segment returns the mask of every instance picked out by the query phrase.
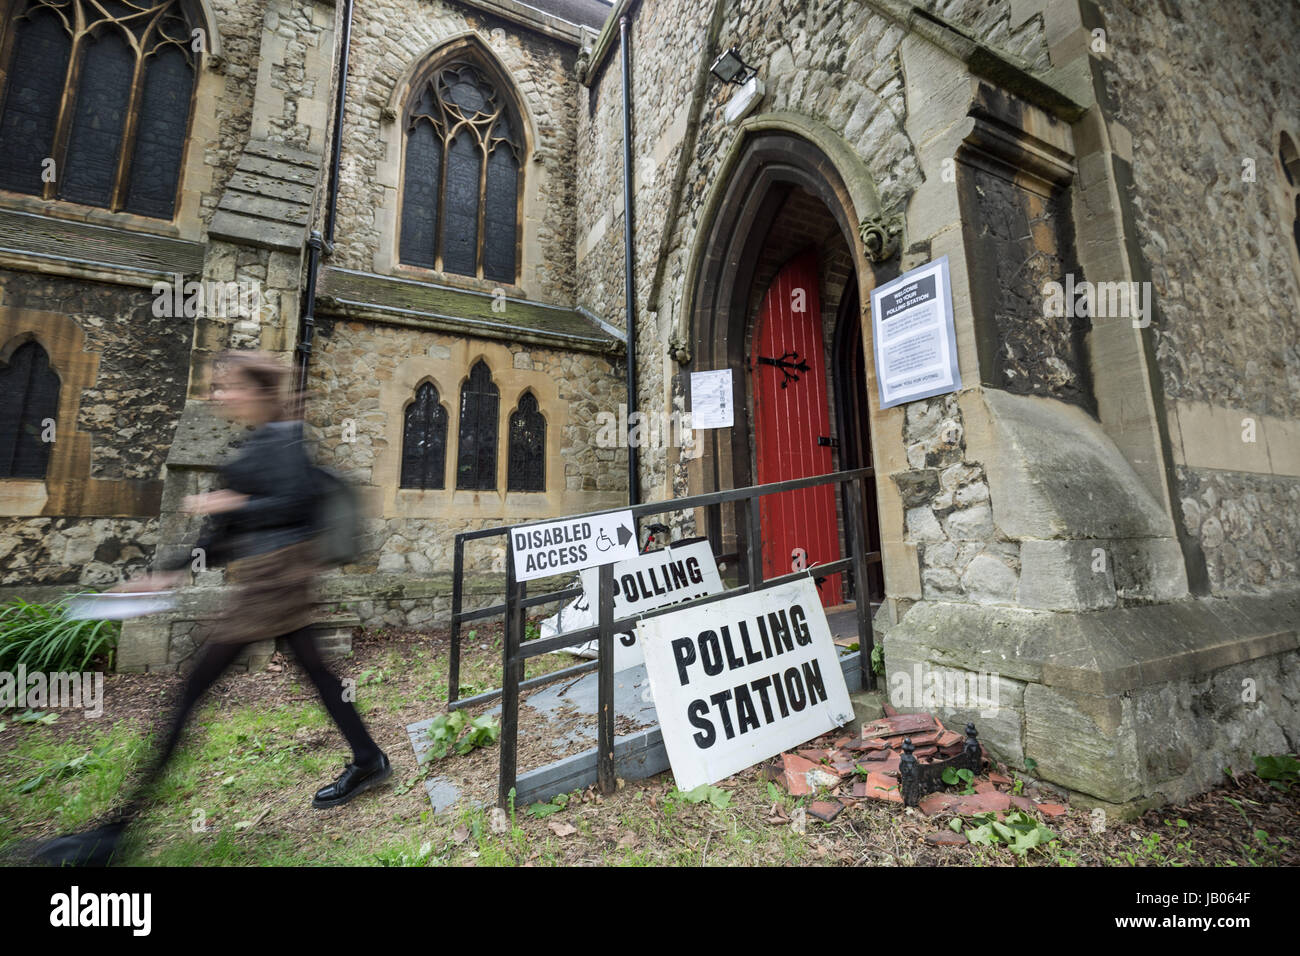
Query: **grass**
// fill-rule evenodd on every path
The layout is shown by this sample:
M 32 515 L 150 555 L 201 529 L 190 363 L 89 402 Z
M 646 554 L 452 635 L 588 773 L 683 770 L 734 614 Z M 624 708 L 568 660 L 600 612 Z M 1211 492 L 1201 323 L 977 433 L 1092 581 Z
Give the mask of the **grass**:
M 432 813 L 421 785 L 399 786 L 421 775 L 402 729 L 405 723 L 437 714 L 445 697 L 445 644 L 395 640 L 360 645 L 357 657 L 334 664 L 341 676 L 357 679 L 357 705 L 394 761 L 394 784 L 336 810 L 316 811 L 309 807 L 312 792 L 341 772 L 347 752 L 330 720 L 299 672 L 230 676 L 198 710 L 124 861 L 138 865 L 420 866 L 909 865 L 1163 866 L 1276 864 L 1295 858 L 1289 838 L 1277 822 L 1296 798 L 1257 781 L 1257 789 L 1204 798 L 1221 812 L 1216 818 L 1166 811 L 1160 819 L 1113 825 L 1103 835 L 1090 834 L 1088 813 L 1076 810 L 1049 825 L 1061 838 L 1018 857 L 1003 846 L 936 848 L 924 843 L 925 833 L 947 827 L 947 821 L 871 800 L 844 811 L 831 825 L 808 818 L 804 834 L 783 820 L 810 801 L 778 791 L 751 769 L 693 797 L 676 789 L 669 774 L 627 784 L 612 795 L 572 792 L 561 808 L 540 818 L 518 807 L 502 832 L 494 832 L 490 810 L 466 805 L 442 815 Z M 0 712 L 0 852 L 88 825 L 110 809 L 150 752 L 149 711 L 159 712 L 161 677 L 112 677 L 103 719 L 62 714 L 52 725 Z M 461 666 L 466 681 L 484 689 L 496 685 L 501 651 L 487 635 L 467 650 Z M 113 700 L 131 686 L 145 706 L 129 720 Z M 448 756 L 442 765 L 479 758 L 490 775 L 496 754 L 477 750 L 467 757 Z M 570 661 L 551 656 L 538 663 L 554 670 Z M 1231 850 L 1218 847 L 1230 824 Z M 21 789 L 41 773 L 40 784 Z

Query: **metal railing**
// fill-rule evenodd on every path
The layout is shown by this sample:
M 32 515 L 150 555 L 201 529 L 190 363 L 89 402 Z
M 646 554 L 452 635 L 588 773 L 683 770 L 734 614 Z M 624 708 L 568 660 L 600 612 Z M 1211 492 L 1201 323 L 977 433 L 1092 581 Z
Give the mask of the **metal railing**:
M 603 793 L 616 788 L 614 757 L 614 637 L 643 620 L 792 582 L 815 573 L 820 577 L 851 571 L 854 581 L 862 687 L 873 691 L 877 684 L 870 664 L 874 645 L 866 565 L 881 562 L 879 550 L 868 550 L 867 527 L 862 507 L 874 469 L 860 469 L 589 513 L 578 518 L 631 511 L 635 523 L 649 516 L 711 508 L 709 528 L 721 529 L 721 508 L 735 504 L 743 534 L 738 552 L 743 578 L 736 588 L 615 620 L 613 563 L 598 568 L 597 623 L 565 633 L 524 640 L 524 612 L 530 608 L 567 601 L 584 593 L 580 586 L 529 596 L 526 583 L 515 580 L 512 531 L 550 522 L 555 518 L 459 533 L 454 539 L 454 570 L 451 614 L 448 707 L 453 710 L 502 698 L 502 722 L 498 801 L 505 808 L 516 785 L 520 695 L 523 690 L 594 670 L 598 671 L 597 740 L 597 782 Z M 759 502 L 763 496 L 831 484 L 847 486 L 845 523 L 849 552 L 839 559 L 764 581 Z M 504 619 L 502 687 L 460 699 L 461 625 L 503 615 Z M 505 534 L 506 602 L 467 612 L 462 608 L 466 542 L 491 538 Z M 598 659 L 524 680 L 526 660 L 553 651 L 576 646 L 596 639 Z

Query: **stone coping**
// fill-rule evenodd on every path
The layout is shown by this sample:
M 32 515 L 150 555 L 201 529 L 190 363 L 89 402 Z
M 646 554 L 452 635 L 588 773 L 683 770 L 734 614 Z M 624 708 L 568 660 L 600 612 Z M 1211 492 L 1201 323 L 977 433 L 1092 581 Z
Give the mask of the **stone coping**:
M 452 333 L 592 353 L 621 353 L 626 344 L 575 309 L 506 296 L 505 311 L 493 311 L 500 298 L 487 293 L 457 289 L 420 281 L 331 267 L 322 270 L 317 301 L 319 311 L 325 314 Z
M 1094 695 L 1117 696 L 1142 686 L 1208 675 L 1225 667 L 1300 649 L 1300 590 L 1269 594 L 1192 598 L 1179 602 L 1077 613 L 1041 611 L 957 603 L 919 602 L 884 637 L 886 660 L 892 652 L 906 659 L 928 660 L 937 665 L 999 674 L 1003 677 Z
M 0 255 L 16 257 L 46 266 L 80 266 L 129 277 L 130 284 L 148 284 L 170 278 L 173 274 L 198 275 L 203 271 L 204 244 L 138 231 L 132 231 L 65 219 L 11 210 L 0 210 Z

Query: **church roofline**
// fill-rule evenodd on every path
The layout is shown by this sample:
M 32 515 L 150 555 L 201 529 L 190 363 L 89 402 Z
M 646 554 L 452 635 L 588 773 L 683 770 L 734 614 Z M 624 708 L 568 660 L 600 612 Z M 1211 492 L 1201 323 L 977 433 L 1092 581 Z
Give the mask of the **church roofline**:
M 584 41 L 584 37 L 600 29 L 599 23 L 576 20 L 545 9 L 538 5 L 524 3 L 517 0 L 456 0 L 461 4 L 502 18 L 573 46 L 580 47 Z M 597 0 L 571 0 L 566 4 L 552 4 L 571 17 L 584 17 L 584 8 L 591 8 L 591 14 L 585 17 L 585 21 L 594 21 L 599 14 L 599 8 L 607 5 Z

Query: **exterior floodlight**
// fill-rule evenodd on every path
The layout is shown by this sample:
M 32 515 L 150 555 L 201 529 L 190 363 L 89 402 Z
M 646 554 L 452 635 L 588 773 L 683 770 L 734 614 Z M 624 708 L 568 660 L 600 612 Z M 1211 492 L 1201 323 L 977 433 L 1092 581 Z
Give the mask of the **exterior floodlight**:
M 741 57 L 737 48 L 733 46 L 719 56 L 710 67 L 710 72 L 716 77 L 726 83 L 742 84 L 756 71 L 745 63 Z

